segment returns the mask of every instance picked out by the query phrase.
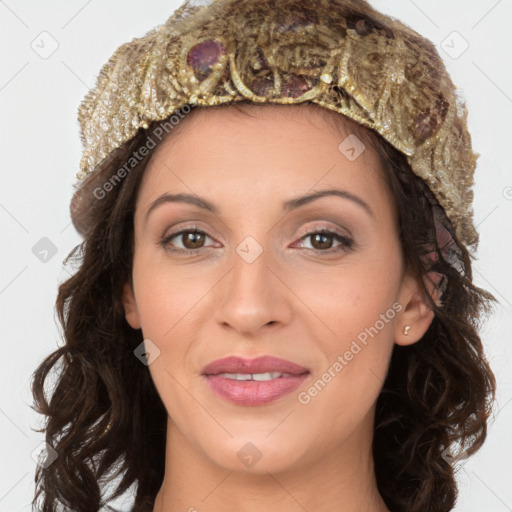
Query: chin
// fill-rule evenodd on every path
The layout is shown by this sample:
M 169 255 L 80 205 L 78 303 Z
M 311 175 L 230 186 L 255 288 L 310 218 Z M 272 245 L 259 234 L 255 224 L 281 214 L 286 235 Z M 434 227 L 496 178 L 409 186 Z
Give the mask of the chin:
M 281 437 L 276 435 L 273 440 L 266 432 L 259 435 L 234 436 L 224 443 L 218 443 L 213 446 L 203 446 L 203 451 L 213 462 L 229 471 L 254 475 L 285 472 L 291 469 L 295 469 L 300 463 L 300 457 L 303 453 L 300 447 L 304 445 L 296 440 L 288 439 L 288 443 Z

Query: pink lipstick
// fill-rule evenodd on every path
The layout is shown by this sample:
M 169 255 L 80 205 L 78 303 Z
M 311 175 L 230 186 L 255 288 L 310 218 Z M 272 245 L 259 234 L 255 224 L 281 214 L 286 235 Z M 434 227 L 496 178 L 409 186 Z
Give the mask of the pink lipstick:
M 203 374 L 210 388 L 220 397 L 232 403 L 249 406 L 263 405 L 272 402 L 296 389 L 307 379 L 310 373 L 308 369 L 293 362 L 269 356 L 264 356 L 253 359 L 246 359 L 234 356 L 213 361 L 203 369 Z

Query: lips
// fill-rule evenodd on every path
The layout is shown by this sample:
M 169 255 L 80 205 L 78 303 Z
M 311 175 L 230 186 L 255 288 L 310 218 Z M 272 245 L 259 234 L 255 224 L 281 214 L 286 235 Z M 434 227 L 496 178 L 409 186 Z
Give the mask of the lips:
M 306 381 L 310 376 L 310 371 L 306 368 L 293 362 L 270 356 L 263 356 L 253 359 L 246 359 L 235 356 L 231 356 L 214 361 L 206 366 L 203 370 L 203 377 L 207 385 L 216 395 L 224 400 L 240 406 L 255 406 L 268 404 L 288 395 Z M 250 380 L 238 380 L 239 375 L 232 374 L 250 374 Z M 275 371 L 276 375 L 269 379 L 269 375 L 256 377 L 254 374 L 272 374 Z
M 263 356 L 253 359 L 246 359 L 235 356 L 232 356 L 214 361 L 206 366 L 202 371 L 203 375 L 216 375 L 220 373 L 229 373 L 252 374 L 258 373 L 277 372 L 298 375 L 309 373 L 308 369 L 293 362 L 279 358 L 268 356 Z

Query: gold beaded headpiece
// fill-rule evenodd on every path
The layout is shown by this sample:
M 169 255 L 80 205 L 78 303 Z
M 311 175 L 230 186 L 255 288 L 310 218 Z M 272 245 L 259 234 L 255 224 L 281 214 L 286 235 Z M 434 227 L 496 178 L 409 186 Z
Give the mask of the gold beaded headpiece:
M 318 0 L 312 3 L 301 0 L 216 0 L 209 5 L 195 5 L 187 1 L 162 25 L 119 47 L 101 70 L 95 87 L 87 94 L 79 108 L 78 116 L 84 150 L 72 205 L 72 220 L 87 213 L 81 194 L 90 178 L 105 170 L 110 153 L 132 139 L 140 128 L 147 128 L 151 122 L 163 120 L 188 105 L 207 106 L 244 101 L 286 104 L 309 102 L 340 113 L 375 131 L 406 156 L 413 173 L 424 179 L 445 212 L 459 241 L 477 248 L 478 235 L 472 221 L 473 176 L 479 154 L 472 151 L 465 104 L 460 98 L 434 45 L 404 24 L 375 10 L 363 0 Z

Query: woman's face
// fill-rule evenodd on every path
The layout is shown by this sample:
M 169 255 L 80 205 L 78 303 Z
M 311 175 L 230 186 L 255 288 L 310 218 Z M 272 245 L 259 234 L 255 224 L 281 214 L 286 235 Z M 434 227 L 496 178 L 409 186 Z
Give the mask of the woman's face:
M 404 271 L 393 201 L 383 179 L 377 154 L 368 146 L 363 150 L 354 135 L 338 133 L 313 110 L 309 115 L 288 105 L 250 109 L 254 117 L 243 116 L 231 107 L 198 110 L 164 141 L 150 161 L 139 192 L 134 220 L 135 246 L 133 265 L 133 289 L 126 284 L 124 299 L 127 320 L 134 329 L 141 328 L 150 357 L 149 371 L 169 415 L 169 431 L 179 453 L 193 452 L 203 460 L 231 470 L 261 472 L 327 464 L 341 453 L 352 457 L 368 455 L 373 431 L 374 406 L 385 378 L 394 343 L 407 344 L 419 340 L 434 317 L 419 298 L 417 283 Z M 265 383 L 237 381 L 202 375 L 207 364 L 230 355 L 248 359 L 269 355 L 295 363 L 308 370 L 293 390 L 267 402 L 257 388 L 268 398 L 286 375 Z M 231 400 L 215 392 L 210 385 L 213 381 L 226 383 Z M 181 197 L 151 206 L 165 195 Z M 402 333 L 405 324 L 412 325 L 408 335 Z M 339 192 L 315 197 L 319 191 Z M 329 230 L 328 234 L 313 234 L 318 229 Z

